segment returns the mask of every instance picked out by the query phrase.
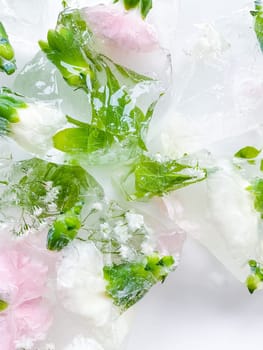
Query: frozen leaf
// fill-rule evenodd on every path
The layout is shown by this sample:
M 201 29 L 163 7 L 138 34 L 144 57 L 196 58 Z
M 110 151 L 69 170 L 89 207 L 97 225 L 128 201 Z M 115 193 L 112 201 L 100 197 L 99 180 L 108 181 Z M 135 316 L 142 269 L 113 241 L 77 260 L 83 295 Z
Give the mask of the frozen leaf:
M 115 304 L 123 311 L 125 311 L 136 303 L 148 292 L 150 288 L 158 282 L 164 282 L 169 272 L 173 270 L 174 259 L 170 256 L 159 257 L 157 254 L 146 258 L 143 262 L 124 263 L 119 265 L 105 266 L 104 269 L 104 278 L 108 283 L 106 288 L 107 292 L 113 299 Z

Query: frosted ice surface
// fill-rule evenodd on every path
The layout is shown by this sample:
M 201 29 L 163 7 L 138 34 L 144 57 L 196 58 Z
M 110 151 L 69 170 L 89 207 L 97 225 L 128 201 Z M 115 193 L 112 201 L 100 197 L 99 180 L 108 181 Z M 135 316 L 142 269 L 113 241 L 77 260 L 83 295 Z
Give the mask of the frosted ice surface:
M 262 121 L 262 94 L 263 82 L 259 75 L 263 68 L 263 59 L 253 29 L 253 18 L 249 14 L 249 8 L 232 13 L 226 17 L 211 23 L 204 23 L 196 26 L 191 35 L 186 36 L 184 40 L 177 49 L 173 57 L 175 61 L 173 94 L 170 99 L 170 108 L 165 107 L 160 122 L 155 124 L 149 136 L 151 147 L 155 147 L 154 141 L 162 128 L 161 136 L 163 141 L 164 152 L 172 153 L 184 148 L 184 152 L 193 152 L 204 148 L 210 150 L 212 143 L 234 136 L 240 135 L 251 129 L 256 128 Z

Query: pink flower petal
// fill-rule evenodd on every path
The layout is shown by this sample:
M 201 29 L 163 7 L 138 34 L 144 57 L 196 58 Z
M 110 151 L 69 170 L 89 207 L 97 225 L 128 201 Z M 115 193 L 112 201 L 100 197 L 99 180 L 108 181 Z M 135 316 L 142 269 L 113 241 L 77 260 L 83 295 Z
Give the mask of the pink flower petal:
M 10 326 L 11 322 L 11 321 L 7 319 L 9 318 L 7 314 L 5 313 L 4 313 L 0 315 L 0 349 L 7 350 L 14 350 L 15 348 L 14 344 L 14 340 L 12 336 L 12 330 Z
M 114 46 L 121 48 L 123 50 L 147 52 L 151 51 L 159 47 L 158 43 L 157 36 L 152 26 L 151 26 L 140 17 L 137 13 L 130 11 L 128 12 L 123 10 L 118 7 L 114 6 L 96 5 L 98 6 L 84 8 L 83 12 L 89 26 L 96 36 L 98 36 L 107 41 Z
M 0 349 L 11 350 L 15 348 L 15 343 L 28 338 L 33 342 L 43 338 L 50 325 L 52 320 L 49 308 L 44 304 L 43 296 L 47 279 L 48 267 L 39 259 L 34 258 L 34 250 L 29 251 L 24 249 L 23 244 L 16 244 L 16 247 L 9 246 L 3 247 L 0 251 L 0 298 L 8 302 L 9 306 L 4 312 L 0 313 Z
M 44 335 L 50 326 L 52 321 L 52 317 L 51 316 L 50 311 L 47 307 L 43 302 L 42 298 L 37 299 L 26 302 L 19 306 L 15 310 L 16 334 L 16 340 L 19 340 L 20 338 L 27 337 L 34 340 L 38 340 L 42 339 Z

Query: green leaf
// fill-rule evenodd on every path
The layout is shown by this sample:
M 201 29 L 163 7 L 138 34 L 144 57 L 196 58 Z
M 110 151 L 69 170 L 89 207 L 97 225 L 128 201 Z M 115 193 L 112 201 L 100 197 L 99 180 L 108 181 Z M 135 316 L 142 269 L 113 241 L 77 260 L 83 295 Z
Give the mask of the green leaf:
M 149 12 L 152 8 L 152 0 L 141 0 L 140 11 L 141 9 L 141 14 L 143 18 L 146 18 Z
M 163 282 L 170 271 L 174 270 L 174 261 L 173 257 L 169 256 L 161 258 L 157 255 L 147 257 L 143 262 L 128 262 L 118 265 L 104 266 L 104 278 L 108 283 L 106 289 L 108 294 L 113 300 L 116 306 L 117 305 L 123 312 L 139 301 L 149 290 L 155 284 L 160 281 Z
M 60 131 L 53 136 L 53 144 L 55 148 L 63 152 L 74 154 L 79 154 L 83 153 L 88 154 L 95 152 L 99 150 L 107 150 L 112 144 L 114 140 L 112 135 L 104 131 L 98 129 L 89 125 L 85 127 L 73 128 L 68 128 Z
M 77 203 L 75 206 L 64 214 L 58 216 L 57 220 L 53 224 L 51 229 L 49 230 L 47 240 L 47 249 L 54 251 L 60 251 L 66 246 L 76 237 L 81 226 L 81 221 L 80 214 L 84 203 Z
M 146 156 L 142 156 L 131 172 L 130 176 L 134 176 L 135 188 L 134 198 L 150 198 L 154 196 L 162 196 L 167 193 L 203 180 L 208 176 L 206 170 L 179 163 L 176 160 L 160 161 L 155 160 Z
M 14 73 L 16 69 L 16 67 L 14 51 L 9 41 L 9 39 L 6 31 L 2 23 L 0 21 L 0 71 L 4 71 L 6 74 L 10 75 Z
M 261 152 L 261 150 L 259 150 L 254 147 L 250 146 L 246 146 L 238 151 L 234 156 L 238 158 L 249 159 L 249 160 L 252 159 L 256 158 Z
M 263 11 L 261 2 L 255 1 L 255 11 L 252 11 L 250 12 L 251 14 L 254 18 L 254 30 L 255 32 L 259 43 L 262 51 L 263 51 Z
M 6 310 L 8 307 L 9 306 L 8 303 L 2 300 L 0 300 L 0 313 Z
M 125 9 L 130 10 L 128 9 L 132 9 L 138 6 L 140 2 L 140 0 L 124 0 L 124 3 Z

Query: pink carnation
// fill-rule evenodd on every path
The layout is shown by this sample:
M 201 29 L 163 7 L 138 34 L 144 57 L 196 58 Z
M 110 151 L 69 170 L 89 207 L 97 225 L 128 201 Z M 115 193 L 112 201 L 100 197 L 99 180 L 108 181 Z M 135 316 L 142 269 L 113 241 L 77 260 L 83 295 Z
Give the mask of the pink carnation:
M 16 348 L 16 345 L 25 342 L 34 342 L 43 338 L 51 323 L 51 317 L 49 311 L 44 302 L 43 295 L 45 291 L 45 286 L 47 279 L 48 268 L 41 262 L 34 259 L 22 251 L 22 247 L 18 246 L 14 248 L 7 247 L 0 249 L 0 299 L 8 302 L 8 308 L 0 313 L 0 349 L 7 350 L 12 350 Z
M 128 12 L 116 6 L 96 5 L 98 6 L 84 8 L 83 12 L 88 24 L 93 32 L 104 40 L 108 41 L 108 43 L 123 50 L 133 51 L 148 52 L 153 50 L 159 46 L 156 34 L 152 26 L 145 22 L 138 14 L 131 11 Z

